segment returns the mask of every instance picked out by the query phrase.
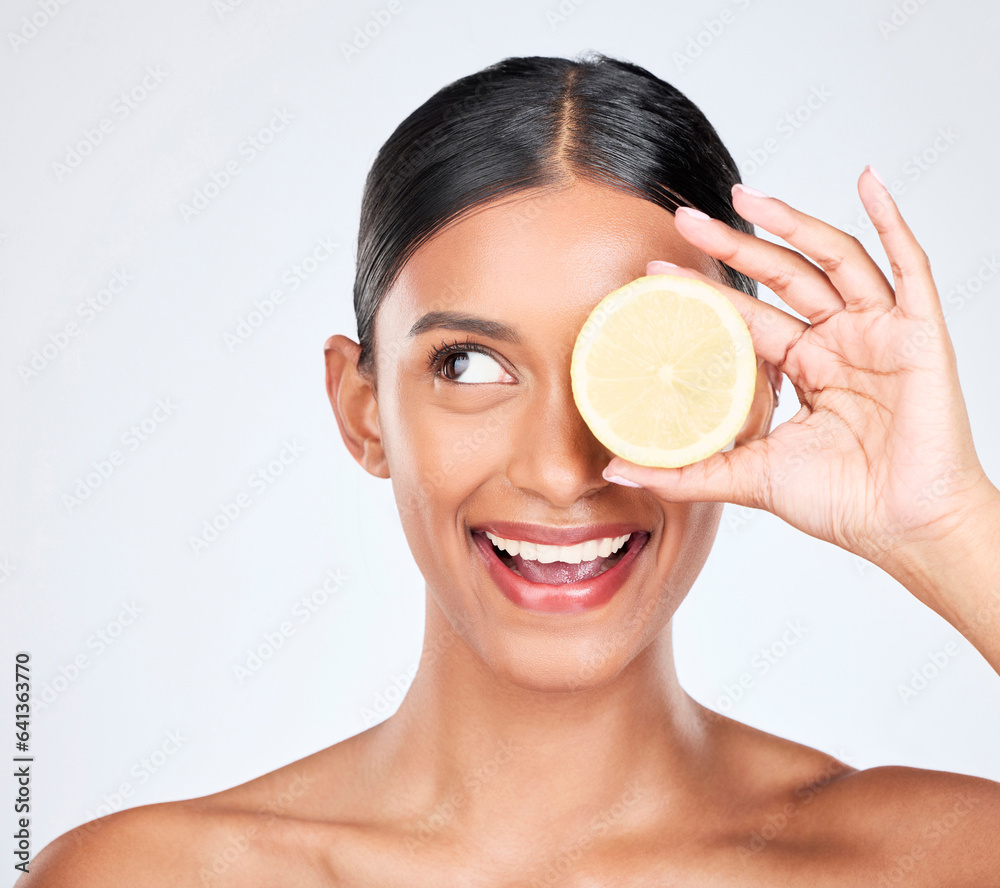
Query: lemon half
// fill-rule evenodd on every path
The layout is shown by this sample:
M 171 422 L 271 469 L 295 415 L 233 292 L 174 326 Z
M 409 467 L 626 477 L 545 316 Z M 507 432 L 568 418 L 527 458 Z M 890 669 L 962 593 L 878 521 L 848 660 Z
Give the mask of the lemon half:
M 741 315 L 725 295 L 702 281 L 670 275 L 644 276 L 607 295 L 596 305 L 576 338 L 571 363 L 572 390 L 577 407 L 595 436 L 611 451 L 636 464 L 663 467 L 677 467 L 699 461 L 722 449 L 734 439 L 748 415 L 755 391 L 757 364 L 750 333 Z

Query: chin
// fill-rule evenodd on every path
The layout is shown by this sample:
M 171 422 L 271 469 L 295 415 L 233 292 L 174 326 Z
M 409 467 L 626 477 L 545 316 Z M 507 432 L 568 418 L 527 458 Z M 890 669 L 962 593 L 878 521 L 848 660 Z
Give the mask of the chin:
M 614 682 L 669 626 L 669 621 L 681 600 L 675 600 L 664 590 L 662 597 L 638 603 L 623 613 L 609 611 L 604 621 L 598 613 L 587 614 L 589 619 L 576 625 L 564 624 L 547 628 L 537 625 L 510 625 L 498 621 L 478 626 L 467 640 L 486 668 L 501 680 L 521 689 L 546 693 L 563 693 L 596 690 Z
M 603 650 L 600 645 L 587 645 L 577 652 L 574 645 L 567 645 L 555 654 L 550 650 L 512 649 L 498 641 L 504 649 L 489 652 L 484 664 L 501 680 L 521 689 L 541 693 L 569 693 L 598 689 L 612 682 L 630 662 L 635 652 L 632 647 Z

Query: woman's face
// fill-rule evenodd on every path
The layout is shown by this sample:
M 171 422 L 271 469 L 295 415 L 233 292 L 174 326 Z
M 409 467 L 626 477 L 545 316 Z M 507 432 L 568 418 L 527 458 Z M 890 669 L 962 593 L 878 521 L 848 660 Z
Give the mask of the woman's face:
M 720 278 L 711 260 L 676 233 L 671 214 L 650 202 L 609 187 L 580 181 L 562 188 L 528 192 L 480 208 L 439 232 L 414 253 L 378 311 L 376 322 L 377 440 L 368 456 L 381 448 L 409 544 L 426 582 L 430 601 L 492 671 L 521 686 L 549 690 L 598 686 L 615 676 L 664 628 L 702 568 L 718 528 L 721 503 L 663 503 L 646 491 L 605 482 L 601 472 L 614 455 L 595 438 L 576 408 L 571 389 L 570 364 L 575 337 L 600 298 L 643 274 L 648 261 L 661 258 Z M 617 566 L 597 558 L 612 579 L 590 578 L 561 589 L 559 582 L 535 583 L 529 577 L 553 580 L 552 569 L 497 554 L 483 532 L 487 529 L 506 539 L 554 543 L 553 529 L 575 531 L 565 542 L 631 535 Z M 457 344 L 452 354 L 434 358 L 434 350 Z M 556 579 L 573 579 L 581 568 L 571 567 Z

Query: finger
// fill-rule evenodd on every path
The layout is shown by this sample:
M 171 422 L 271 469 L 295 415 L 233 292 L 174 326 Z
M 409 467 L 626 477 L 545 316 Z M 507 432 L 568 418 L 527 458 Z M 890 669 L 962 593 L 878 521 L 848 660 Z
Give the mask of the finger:
M 667 274 L 691 278 L 705 282 L 728 297 L 740 313 L 750 332 L 755 353 L 788 375 L 793 385 L 798 377 L 797 366 L 789 357 L 791 350 L 808 328 L 808 324 L 784 311 L 744 292 L 727 286 L 712 278 L 692 269 L 660 261 L 647 262 L 647 274 Z
M 644 488 L 665 501 L 680 502 L 726 502 L 754 508 L 768 508 L 763 501 L 765 486 L 760 480 L 766 476 L 765 457 L 759 452 L 759 441 L 717 453 L 701 461 L 677 468 L 664 468 L 645 466 L 630 462 L 618 456 L 613 457 L 603 472 L 604 479 L 618 483 L 615 479 L 623 479 Z
M 700 211 L 681 206 L 675 213 L 675 228 L 692 244 L 708 254 L 756 280 L 778 295 L 784 302 L 812 323 L 820 323 L 845 308 L 845 302 L 824 272 L 794 250 L 736 230 L 720 220 L 715 220 Z
M 747 220 L 780 237 L 813 261 L 822 269 L 850 312 L 875 308 L 890 309 L 896 304 L 893 289 L 879 267 L 857 238 L 794 208 L 782 201 L 768 196 L 757 196 L 744 186 L 736 185 L 733 189 L 734 208 Z
M 867 165 L 858 182 L 858 190 L 866 211 L 878 234 L 890 264 L 895 286 L 895 301 L 904 314 L 913 317 L 925 317 L 941 313 L 940 298 L 932 276 L 928 257 L 903 219 L 893 198 L 874 169 Z

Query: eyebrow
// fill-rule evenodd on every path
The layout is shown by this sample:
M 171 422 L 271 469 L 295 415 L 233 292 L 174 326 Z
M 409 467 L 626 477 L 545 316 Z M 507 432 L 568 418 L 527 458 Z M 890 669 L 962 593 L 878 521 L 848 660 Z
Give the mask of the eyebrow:
M 438 329 L 449 329 L 478 334 L 517 345 L 522 344 L 522 337 L 515 328 L 505 323 L 459 312 L 447 311 L 434 311 L 426 314 L 416 321 L 407 335 L 412 337 L 429 330 Z

